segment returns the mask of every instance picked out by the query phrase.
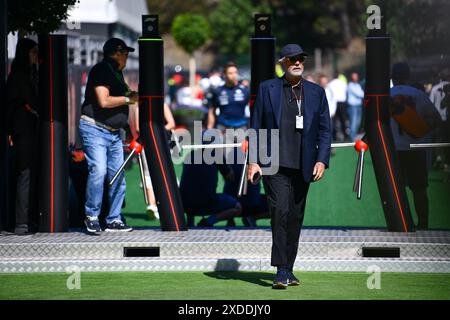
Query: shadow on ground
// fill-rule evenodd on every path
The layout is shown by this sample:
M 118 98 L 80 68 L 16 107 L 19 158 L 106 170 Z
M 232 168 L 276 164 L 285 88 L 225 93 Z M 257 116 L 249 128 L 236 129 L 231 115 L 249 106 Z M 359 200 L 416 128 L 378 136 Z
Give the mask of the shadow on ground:
M 274 278 L 274 274 L 267 273 L 263 272 L 251 272 L 229 271 L 216 271 L 212 272 L 208 272 L 204 273 L 206 276 L 220 280 L 238 280 L 265 287 L 272 287 L 272 282 Z

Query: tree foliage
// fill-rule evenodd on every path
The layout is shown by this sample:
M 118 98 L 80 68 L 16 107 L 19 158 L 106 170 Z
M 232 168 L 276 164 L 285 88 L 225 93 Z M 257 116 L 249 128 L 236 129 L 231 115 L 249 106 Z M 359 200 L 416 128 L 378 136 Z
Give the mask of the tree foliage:
M 8 0 L 7 2 L 8 18 L 8 31 L 13 32 L 18 31 L 23 34 L 29 34 L 33 33 L 40 34 L 47 34 L 59 29 L 61 22 L 67 19 L 68 15 L 67 13 L 70 7 L 76 4 L 80 0 Z
M 214 4 L 210 1 L 206 0 L 163 0 L 159 1 L 153 0 L 147 0 L 148 8 L 150 14 L 155 14 L 159 15 L 159 29 L 161 33 L 165 33 L 169 32 L 174 21 L 176 17 L 180 14 L 186 13 L 199 14 L 205 17 L 209 14 L 208 13 Z
M 383 11 L 387 19 L 387 30 L 392 38 L 392 51 L 395 56 L 409 57 L 432 54 L 448 54 L 450 51 L 450 39 L 449 35 L 450 27 L 450 20 L 447 15 L 450 11 L 450 2 L 446 0 L 398 0 L 394 1 L 382 0 L 377 1 Z
M 274 20 L 274 27 L 276 31 L 277 42 L 281 43 L 296 42 L 301 44 L 306 48 L 313 48 L 317 47 L 326 48 L 343 48 L 348 46 L 353 37 L 361 35 L 366 8 L 370 4 L 371 0 L 326 0 L 322 1 L 312 0 L 261 0 L 269 4 Z
M 205 16 L 211 26 L 211 36 L 213 40 L 210 48 L 229 59 L 248 54 L 249 48 L 249 38 L 253 33 L 253 17 L 255 13 L 266 13 L 271 14 L 273 35 L 277 38 L 277 45 L 293 42 L 301 44 L 305 49 L 322 48 L 334 49 L 347 47 L 354 37 L 364 37 L 368 32 L 366 25 L 367 14 L 366 10 L 369 5 L 378 4 L 382 7 L 382 14 L 387 20 L 388 32 L 393 37 L 392 48 L 394 54 L 417 55 L 424 53 L 439 52 L 443 53 L 448 52 L 450 39 L 447 34 L 450 29 L 450 20 L 447 16 L 450 11 L 450 1 L 446 0 L 295 0 L 222 0 L 218 1 L 198 0 L 185 0 L 155 1 L 151 0 L 149 4 L 149 9 L 152 14 L 160 14 L 161 31 L 170 29 L 164 26 L 170 25 L 175 17 L 181 13 L 195 13 Z
M 186 52 L 191 55 L 192 55 L 194 51 L 198 49 L 205 44 L 209 37 L 209 26 L 207 20 L 203 16 L 194 14 L 186 13 L 177 16 L 173 22 L 172 29 L 171 27 L 172 34 L 177 44 Z
M 222 0 L 209 16 L 209 21 L 211 28 L 212 39 L 214 40 L 214 46 L 217 51 L 234 61 L 238 55 L 248 54 L 250 47 L 250 43 L 249 39 L 254 32 L 254 25 L 253 18 L 255 13 L 270 13 L 269 7 L 264 4 L 254 5 L 251 0 Z

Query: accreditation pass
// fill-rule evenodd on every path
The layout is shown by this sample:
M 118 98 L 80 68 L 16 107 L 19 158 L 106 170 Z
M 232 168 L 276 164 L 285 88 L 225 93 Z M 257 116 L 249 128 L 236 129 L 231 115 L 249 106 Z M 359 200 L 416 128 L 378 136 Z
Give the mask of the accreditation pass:
M 301 110 L 302 100 L 297 100 L 297 104 L 299 112 L 299 113 L 296 117 L 296 129 L 303 129 L 303 113 L 302 115 Z

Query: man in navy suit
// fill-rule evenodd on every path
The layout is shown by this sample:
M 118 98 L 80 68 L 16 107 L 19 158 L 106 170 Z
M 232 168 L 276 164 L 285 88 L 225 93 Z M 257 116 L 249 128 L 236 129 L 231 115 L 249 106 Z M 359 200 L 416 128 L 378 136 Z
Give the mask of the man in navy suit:
M 251 120 L 251 128 L 256 130 L 263 129 L 268 129 L 268 137 L 271 130 L 279 130 L 279 146 L 267 145 L 267 154 L 279 153 L 279 167 L 277 173 L 263 176 L 263 180 L 268 199 L 271 221 L 273 246 L 272 244 L 271 265 L 277 267 L 277 273 L 272 287 L 276 289 L 285 289 L 289 285 L 300 285 L 299 281 L 292 272 L 298 249 L 298 244 L 303 220 L 307 194 L 311 182 L 320 180 L 329 164 L 331 140 L 329 108 L 324 89 L 318 85 L 303 79 L 304 63 L 307 55 L 298 44 L 288 44 L 282 49 L 280 62 L 285 72 L 283 77 L 265 81 L 260 84 L 253 110 Z M 250 159 L 248 174 L 248 180 L 253 181 L 256 173 L 262 175 L 264 166 L 258 155 Z M 260 148 L 264 147 L 259 140 L 256 150 L 257 155 Z

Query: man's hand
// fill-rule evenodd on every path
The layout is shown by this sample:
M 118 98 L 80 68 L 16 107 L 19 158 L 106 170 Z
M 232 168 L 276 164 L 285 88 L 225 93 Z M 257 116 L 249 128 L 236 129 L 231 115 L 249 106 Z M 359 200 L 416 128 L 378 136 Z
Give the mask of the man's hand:
M 262 177 L 262 171 L 259 165 L 255 163 L 252 163 L 248 165 L 247 175 L 247 179 L 252 182 L 253 182 L 253 178 L 256 173 L 259 172 L 259 173 Z
M 8 135 L 8 142 L 10 147 L 13 147 L 14 143 L 13 142 L 12 135 Z
M 317 162 L 314 167 L 313 172 L 314 179 L 313 180 L 314 182 L 318 181 L 323 177 L 325 169 L 325 164 L 321 162 Z
M 134 91 L 130 91 L 132 92 L 128 95 L 128 97 L 130 100 L 129 104 L 134 104 L 138 102 L 139 98 L 138 92 Z

